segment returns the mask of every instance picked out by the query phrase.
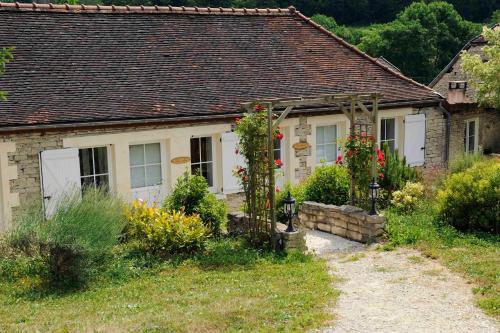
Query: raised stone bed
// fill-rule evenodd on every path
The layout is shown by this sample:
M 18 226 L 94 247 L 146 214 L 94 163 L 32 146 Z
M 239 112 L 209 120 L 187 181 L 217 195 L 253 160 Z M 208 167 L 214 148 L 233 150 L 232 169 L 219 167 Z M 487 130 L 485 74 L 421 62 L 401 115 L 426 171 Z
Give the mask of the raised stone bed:
M 364 243 L 376 241 L 378 237 L 382 235 L 386 219 L 385 217 L 378 215 L 369 215 L 367 212 L 360 208 L 348 205 L 336 206 L 307 201 L 302 204 L 299 211 L 299 224 L 303 227 L 315 230 L 319 230 Z

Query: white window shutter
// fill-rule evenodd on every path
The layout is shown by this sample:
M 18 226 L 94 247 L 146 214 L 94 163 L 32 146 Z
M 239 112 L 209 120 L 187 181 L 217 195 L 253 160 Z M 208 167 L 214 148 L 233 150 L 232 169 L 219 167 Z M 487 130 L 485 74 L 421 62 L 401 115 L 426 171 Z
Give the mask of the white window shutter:
M 41 181 L 43 199 L 44 205 L 45 215 L 48 219 L 54 214 L 60 200 L 66 195 L 75 191 L 80 191 L 81 187 L 80 177 L 79 150 L 76 148 L 66 148 L 68 149 L 45 150 L 40 153 Z
M 411 166 L 419 166 L 425 164 L 425 133 L 426 129 L 425 122 L 425 114 L 418 114 L 416 115 L 409 115 L 405 116 L 404 154 L 406 158 L 407 163 Z
M 222 151 L 222 162 L 223 184 L 223 194 L 237 193 L 243 190 L 238 178 L 233 175 L 233 172 L 236 166 L 245 166 L 245 162 L 244 157 L 240 154 L 236 154 L 236 150 L 239 142 L 239 138 L 237 134 L 233 132 L 226 133 L 222 133 L 221 137 Z

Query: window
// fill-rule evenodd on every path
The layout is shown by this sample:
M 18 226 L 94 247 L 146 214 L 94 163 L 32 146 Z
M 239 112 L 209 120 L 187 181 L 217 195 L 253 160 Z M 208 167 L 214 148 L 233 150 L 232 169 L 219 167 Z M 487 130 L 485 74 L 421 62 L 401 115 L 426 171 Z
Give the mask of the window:
M 321 163 L 325 162 L 327 163 L 335 161 L 337 157 L 337 128 L 336 124 L 331 126 L 320 126 L 316 128 L 316 163 Z
M 207 182 L 210 187 L 214 186 L 213 177 L 213 167 L 212 144 L 212 137 L 200 137 L 198 138 L 191 138 L 191 170 L 192 174 L 197 174 L 201 175 L 206 178 Z
M 147 187 L 152 186 L 161 185 L 162 181 L 161 160 L 161 152 L 160 143 L 153 143 L 147 144 L 132 145 L 129 147 L 130 161 L 131 187 L 134 188 Z
M 395 118 L 382 118 L 381 121 L 380 142 L 380 146 L 383 147 L 384 144 L 387 144 L 391 152 L 393 152 L 396 148 L 396 127 Z
M 478 123 L 477 119 L 471 119 L 473 120 L 468 120 L 465 122 L 464 135 L 464 148 L 465 152 L 470 153 L 477 151 L 478 147 L 478 131 L 477 129 Z
M 274 160 L 279 160 L 283 161 L 281 154 L 281 140 L 275 139 L 274 142 Z
M 96 147 L 94 148 L 89 148 L 79 149 L 79 157 L 80 169 L 81 183 L 82 187 L 90 186 L 95 187 L 109 187 L 109 176 L 107 156 L 107 147 Z

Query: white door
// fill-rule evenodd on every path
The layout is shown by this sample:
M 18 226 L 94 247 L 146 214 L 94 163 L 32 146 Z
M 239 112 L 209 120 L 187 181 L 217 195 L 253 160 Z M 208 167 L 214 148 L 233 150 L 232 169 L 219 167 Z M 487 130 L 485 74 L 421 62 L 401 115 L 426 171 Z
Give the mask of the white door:
M 223 187 L 222 189 L 224 194 L 236 193 L 242 191 L 242 187 L 240 183 L 238 178 L 233 175 L 234 169 L 238 166 L 245 166 L 245 162 L 244 157 L 240 154 L 236 154 L 237 146 L 239 142 L 239 139 L 236 133 L 232 132 L 222 133 L 221 137 L 222 151 L 222 161 L 223 183 Z
M 76 148 L 66 148 L 68 149 L 45 150 L 40 153 L 41 183 L 45 214 L 46 218 L 50 218 L 54 213 L 60 200 L 64 198 L 65 195 L 70 194 L 74 191 L 80 191 L 81 187 L 80 177 L 79 150 Z
M 425 123 L 425 114 L 418 114 L 416 115 L 409 115 L 405 116 L 405 123 L 404 154 L 406 158 L 407 163 L 412 166 L 419 166 L 424 164 L 425 160 L 425 132 L 426 128 Z

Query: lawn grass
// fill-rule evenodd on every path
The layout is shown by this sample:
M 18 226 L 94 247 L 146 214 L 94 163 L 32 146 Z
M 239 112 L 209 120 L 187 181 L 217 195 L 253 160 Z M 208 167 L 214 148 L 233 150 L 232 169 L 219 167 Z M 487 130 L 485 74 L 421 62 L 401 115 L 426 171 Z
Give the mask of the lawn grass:
M 474 284 L 473 291 L 476 296 L 477 305 L 490 315 L 500 320 L 500 237 L 487 234 L 475 233 L 462 233 L 451 227 L 443 225 L 437 220 L 435 211 L 431 203 L 426 202 L 412 214 L 402 214 L 394 210 L 388 210 L 384 213 L 388 219 L 386 228 L 391 242 L 385 246 L 388 250 L 395 246 L 411 246 L 421 250 L 424 255 L 430 258 L 437 259 L 450 269 L 463 275 Z
M 339 295 L 332 287 L 325 262 L 303 254 L 292 253 L 287 256 L 275 255 L 247 248 L 240 241 L 223 240 L 210 244 L 206 253 L 202 255 L 173 259 L 167 262 L 155 263 L 153 259 L 135 258 L 133 252 L 126 249 L 118 253 L 115 264 L 85 289 L 61 294 L 46 291 L 38 287 L 34 276 L 0 282 L 0 332 L 26 331 L 55 332 L 91 331 L 100 332 L 269 332 L 283 331 L 296 332 L 318 327 L 331 318 L 326 309 L 327 305 Z

